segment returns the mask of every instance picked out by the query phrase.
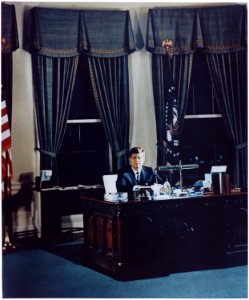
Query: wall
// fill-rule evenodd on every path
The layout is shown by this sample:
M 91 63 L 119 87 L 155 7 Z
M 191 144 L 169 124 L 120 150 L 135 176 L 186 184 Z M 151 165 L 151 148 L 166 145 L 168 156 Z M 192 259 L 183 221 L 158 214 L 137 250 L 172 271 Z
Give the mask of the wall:
M 77 2 L 73 3 L 61 2 L 7 2 L 15 5 L 20 44 L 20 48 L 13 53 L 13 110 L 12 145 L 13 167 L 14 176 L 13 181 L 13 193 L 15 194 L 21 189 L 21 184 L 25 181 L 34 181 L 34 177 L 38 174 L 39 167 L 37 163 L 39 160 L 38 154 L 34 151 L 35 145 L 35 127 L 34 108 L 31 65 L 31 57 L 29 53 L 23 50 L 23 21 L 25 11 L 35 6 L 66 8 L 81 9 L 85 8 L 114 9 L 130 9 L 132 22 L 134 23 L 136 12 L 143 33 L 144 41 L 146 36 L 147 12 L 149 8 L 167 6 L 197 6 L 196 3 L 141 3 L 124 3 L 120 2 L 116 3 L 97 3 Z M 151 72 L 151 55 L 144 48 L 134 53 L 129 56 L 129 64 L 130 86 L 131 131 L 130 140 L 131 146 L 141 145 L 146 151 L 146 164 L 156 167 L 156 133 L 154 109 L 152 85 Z M 38 195 L 34 194 L 29 210 L 21 202 L 14 216 L 14 230 L 17 231 L 29 230 L 33 228 L 40 230 L 40 205 Z M 200 5 L 208 5 L 206 2 Z

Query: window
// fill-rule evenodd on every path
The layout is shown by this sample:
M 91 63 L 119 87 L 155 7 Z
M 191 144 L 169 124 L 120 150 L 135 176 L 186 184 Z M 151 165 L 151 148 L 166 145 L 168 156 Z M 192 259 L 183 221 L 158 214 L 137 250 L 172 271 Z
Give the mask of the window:
M 74 93 L 72 98 L 72 102 L 63 143 L 57 160 L 58 174 L 58 184 L 61 186 L 68 186 L 82 184 L 102 184 L 102 175 L 108 172 L 109 164 L 109 145 L 106 139 L 102 124 L 96 106 L 91 83 L 88 65 L 87 56 L 81 55 L 79 60 L 79 64 L 77 72 Z
M 183 185 L 190 185 L 199 180 L 204 180 L 204 173 L 210 173 L 211 167 L 213 165 L 227 165 L 229 174 L 233 174 L 233 149 L 223 122 L 222 116 L 219 111 L 215 97 L 214 90 L 209 76 L 209 72 L 204 53 L 198 52 L 194 53 L 192 76 L 189 93 L 188 104 L 183 127 L 180 138 L 181 142 L 181 152 L 182 164 L 186 164 L 199 163 L 199 168 L 198 169 L 183 171 Z

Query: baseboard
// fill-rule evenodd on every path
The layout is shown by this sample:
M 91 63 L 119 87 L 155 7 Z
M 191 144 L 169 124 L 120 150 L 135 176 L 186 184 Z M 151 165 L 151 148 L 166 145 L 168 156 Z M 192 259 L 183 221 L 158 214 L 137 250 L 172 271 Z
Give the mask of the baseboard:
M 27 230 L 23 231 L 13 232 L 13 236 L 15 240 L 30 238 L 38 238 L 38 230 L 36 229 L 32 229 L 34 230 Z

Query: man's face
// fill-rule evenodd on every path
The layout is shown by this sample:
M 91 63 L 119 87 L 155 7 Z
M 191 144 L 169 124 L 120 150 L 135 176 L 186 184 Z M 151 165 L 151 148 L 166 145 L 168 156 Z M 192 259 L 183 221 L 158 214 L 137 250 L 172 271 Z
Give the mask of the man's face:
M 133 153 L 129 158 L 129 162 L 132 168 L 136 170 L 137 170 L 141 169 L 145 160 L 145 153 Z

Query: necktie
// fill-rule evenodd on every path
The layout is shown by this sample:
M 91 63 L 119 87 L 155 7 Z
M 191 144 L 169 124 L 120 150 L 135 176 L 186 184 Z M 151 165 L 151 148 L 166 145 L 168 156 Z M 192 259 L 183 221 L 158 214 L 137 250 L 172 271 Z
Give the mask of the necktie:
M 136 180 L 138 184 L 140 180 L 139 176 L 139 172 L 136 172 Z

